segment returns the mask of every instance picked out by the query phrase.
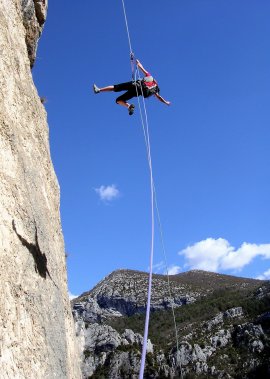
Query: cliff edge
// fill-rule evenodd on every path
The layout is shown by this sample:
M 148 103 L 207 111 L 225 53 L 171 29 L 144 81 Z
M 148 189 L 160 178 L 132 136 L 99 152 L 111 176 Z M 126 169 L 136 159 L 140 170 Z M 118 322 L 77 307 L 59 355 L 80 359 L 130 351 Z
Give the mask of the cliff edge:
M 81 377 L 79 361 L 74 334 L 74 327 L 68 295 L 64 244 L 61 227 L 59 208 L 59 188 L 50 156 L 46 113 L 33 83 L 31 69 L 35 59 L 36 46 L 46 17 L 47 0 L 0 0 L 0 92 L 1 96 L 0 109 L 0 213 L 1 217 L 0 234 L 0 379 L 17 378 L 39 379 L 65 378 L 76 379 Z

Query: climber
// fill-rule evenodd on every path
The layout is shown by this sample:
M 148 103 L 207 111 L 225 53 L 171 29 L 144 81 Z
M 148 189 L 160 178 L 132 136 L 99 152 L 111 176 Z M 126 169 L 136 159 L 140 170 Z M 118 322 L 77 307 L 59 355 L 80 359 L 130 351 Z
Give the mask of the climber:
M 170 102 L 165 100 L 159 93 L 160 91 L 157 81 L 152 77 L 150 73 L 145 70 L 140 61 L 136 59 L 136 63 L 138 67 L 143 73 L 146 76 L 140 80 L 127 82 L 119 84 L 109 86 L 101 88 L 97 87 L 95 83 L 93 86 L 93 90 L 95 94 L 102 92 L 115 91 L 113 92 L 127 91 L 116 99 L 116 103 L 125 107 L 128 108 L 129 115 L 133 115 L 135 106 L 127 102 L 129 100 L 134 97 L 143 95 L 145 99 L 153 95 L 160 101 L 166 105 L 170 105 Z

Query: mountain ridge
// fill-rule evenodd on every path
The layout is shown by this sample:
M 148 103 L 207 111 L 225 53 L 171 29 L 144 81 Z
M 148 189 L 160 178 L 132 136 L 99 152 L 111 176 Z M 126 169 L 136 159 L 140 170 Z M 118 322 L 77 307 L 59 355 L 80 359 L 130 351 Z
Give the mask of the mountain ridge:
M 170 284 L 174 286 L 176 282 L 179 285 L 192 285 L 194 289 L 200 288 L 200 290 L 202 285 L 211 291 L 211 285 L 214 279 L 219 281 L 214 287 L 212 285 L 212 290 L 219 287 L 219 285 L 232 285 L 230 284 L 236 285 L 240 283 L 244 285 L 250 286 L 259 284 L 268 281 L 263 281 L 258 279 L 234 276 L 232 275 L 222 274 L 209 271 L 199 270 L 192 270 L 184 272 L 174 275 L 169 275 Z M 98 291 L 103 285 L 103 283 L 109 282 L 111 283 L 115 281 L 113 280 L 121 275 L 121 280 L 125 277 L 135 276 L 148 281 L 149 274 L 143 271 L 128 269 L 118 269 L 113 271 L 107 275 L 96 284 L 91 290 L 83 292 L 83 293 L 74 299 L 72 301 L 73 305 L 77 300 L 83 299 L 85 297 L 90 296 L 95 297 Z M 167 275 L 159 274 L 153 274 L 153 280 L 158 280 L 163 281 L 167 286 L 168 280 Z M 155 291 L 154 285 L 152 290 Z
M 191 271 L 171 276 L 172 300 L 168 295 L 167 277 L 159 274 L 153 275 L 152 298 L 145 378 L 180 378 L 179 358 L 182 363 L 184 378 L 210 378 L 261 379 L 266 378 L 270 370 L 268 357 L 270 353 L 270 282 L 256 279 L 238 277 L 199 270 Z M 101 378 L 115 379 L 128 378 L 133 379 L 138 378 L 144 326 L 148 274 L 140 271 L 121 269 L 112 272 L 91 289 L 72 301 L 77 337 L 81 344 L 82 367 L 83 377 L 96 379 Z M 171 308 L 173 305 L 175 314 L 179 351 L 177 351 Z

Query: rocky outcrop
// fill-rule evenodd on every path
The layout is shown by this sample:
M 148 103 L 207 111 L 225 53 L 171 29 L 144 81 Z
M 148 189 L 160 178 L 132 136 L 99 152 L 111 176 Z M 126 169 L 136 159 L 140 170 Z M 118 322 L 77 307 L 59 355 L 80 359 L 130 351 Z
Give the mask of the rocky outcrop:
M 158 378 L 173 378 L 180 377 L 181 369 L 184 377 L 189 373 L 194 373 L 199 376 L 203 374 L 215 378 L 234 378 L 229 373 L 217 367 L 213 363 L 215 357 L 222 356 L 221 360 L 229 363 L 227 352 L 235 348 L 235 359 L 239 359 L 237 349 L 259 354 L 263 351 L 267 338 L 261 326 L 250 323 L 239 324 L 235 326 L 229 325 L 225 328 L 219 328 L 209 334 L 208 321 L 200 326 L 199 333 L 204 335 L 202 345 L 182 340 L 179 344 L 179 355 L 174 347 L 169 353 L 161 350 L 156 351 L 152 343 L 148 339 L 147 367 L 145 377 Z M 111 327 L 107 325 L 95 323 L 85 323 L 83 319 L 75 318 L 77 329 L 77 337 L 81 340 L 82 364 L 83 378 L 103 376 L 107 378 L 137 378 L 139 371 L 143 336 L 128 329 L 121 334 Z M 235 307 L 223 313 L 236 315 L 238 311 Z M 256 367 L 257 363 L 251 360 Z M 235 319 L 240 320 L 235 315 Z M 198 329 L 193 332 L 198 333 Z
M 109 316 L 125 315 L 130 316 L 137 313 L 144 313 L 146 309 L 147 290 L 148 282 L 148 274 L 143 272 L 128 270 L 117 270 L 101 281 L 90 291 L 81 295 L 72 304 L 83 304 L 83 309 L 94 318 L 98 319 L 105 318 Z M 189 286 L 178 282 L 172 281 L 171 286 L 171 290 L 174 297 L 170 300 L 166 278 L 162 275 L 154 275 L 153 280 L 153 287 L 151 306 L 152 311 L 162 310 L 170 308 L 173 306 L 178 307 L 186 304 L 190 304 L 200 297 L 200 293 Z M 96 316 L 93 315 L 96 311 Z
M 230 325 L 227 329 L 218 329 L 214 334 L 206 332 L 202 345 L 195 343 L 191 344 L 187 342 L 181 341 L 179 345 L 179 356 L 174 348 L 171 353 L 167 354 L 162 351 L 154 352 L 148 361 L 148 369 L 147 373 L 151 372 L 151 378 L 173 378 L 180 377 L 180 371 L 182 371 L 184 377 L 188 374 L 192 374 L 194 378 L 204 375 L 213 378 L 238 378 L 241 376 L 235 376 L 236 372 L 241 370 L 242 365 L 242 378 L 249 378 L 248 372 L 257 370 L 261 365 L 262 357 L 259 356 L 267 345 L 269 349 L 269 337 L 266 336 L 260 325 L 255 325 L 251 323 L 235 326 Z M 239 360 L 240 369 L 230 363 Z M 244 362 L 241 356 L 243 352 L 248 351 L 248 355 L 244 355 Z M 268 363 L 268 367 L 264 372 L 269 372 L 270 366 Z M 232 355 L 232 350 L 236 356 L 229 356 L 228 353 Z M 199 331 L 204 332 L 203 325 Z M 265 376 L 253 376 L 256 378 Z M 269 357 L 268 352 L 265 357 Z M 108 376 L 108 378 L 113 378 L 113 376 Z M 269 359 L 264 357 L 265 361 Z
M 237 345 L 254 353 L 255 352 L 261 353 L 263 351 L 264 347 L 263 341 L 265 336 L 261 325 L 255 325 L 252 323 L 244 323 L 246 324 L 239 325 L 235 328 L 234 335 L 234 340 Z
M 125 376 L 130 374 L 131 372 L 136 376 L 131 376 L 137 378 L 139 373 L 140 353 L 143 342 L 143 338 L 139 333 L 135 333 L 131 330 L 127 329 L 121 334 L 111 327 L 107 325 L 103 325 L 96 323 L 85 323 L 83 319 L 77 318 L 76 321 L 76 334 L 80 344 L 81 348 L 82 373 L 84 378 L 88 378 L 100 371 L 105 372 L 108 378 L 122 378 L 121 373 L 124 369 Z M 150 340 L 148 340 L 147 353 L 153 353 L 153 346 Z M 109 366 L 109 371 L 105 368 Z
M 224 320 L 226 320 L 242 317 L 243 315 L 243 311 L 242 307 L 236 307 L 234 308 L 228 309 L 227 311 L 218 313 L 215 317 L 205 323 L 205 326 L 209 331 L 213 329 L 213 327 L 215 327 L 221 324 L 223 324 Z
M 23 24 L 25 28 L 25 40 L 26 44 L 31 67 L 33 67 L 36 57 L 37 46 L 41 33 L 43 29 L 47 14 L 48 0 L 21 0 L 21 8 L 22 14 Z
M 222 379 L 237 378 L 249 379 L 263 376 L 270 368 L 268 361 L 270 349 L 269 324 L 269 311 L 258 315 L 249 315 L 241 305 L 224 309 L 203 319 L 196 309 L 209 314 L 210 303 L 213 303 L 213 310 L 223 308 L 223 299 L 228 303 L 245 300 L 243 304 L 249 303 L 247 309 L 267 308 L 270 303 L 269 284 L 258 290 L 262 282 L 242 278 L 236 278 L 198 271 L 193 271 L 182 276 L 170 277 L 172 288 L 176 325 L 183 318 L 182 327 L 178 326 L 179 339 L 177 352 L 172 329 L 172 316 L 168 309 L 172 303 L 167 296 L 167 288 L 166 277 L 159 275 L 154 276 L 152 308 L 152 323 L 159 322 L 153 329 L 149 342 L 145 373 L 145 378 L 181 378 L 181 370 L 184 377 L 201 378 L 206 377 Z M 77 337 L 80 342 L 82 357 L 82 370 L 84 378 L 96 378 L 105 377 L 109 379 L 122 378 L 138 378 L 141 354 L 142 337 L 138 330 L 138 324 L 144 320 L 142 314 L 145 310 L 145 300 L 147 284 L 147 274 L 128 270 L 118 270 L 102 280 L 93 290 L 83 294 L 73 301 L 73 313 L 76 325 Z M 183 311 L 187 304 L 190 310 L 190 315 Z M 125 325 L 130 326 L 123 330 Z M 170 318 L 171 322 L 166 321 Z
M 0 92 L 1 96 L 0 109 L 0 212 L 1 216 L 0 239 L 0 328 L 1 332 L 0 347 L 0 363 L 1 379 L 53 379 L 80 378 L 79 360 L 76 347 L 74 326 L 70 309 L 67 287 L 65 253 L 59 213 L 59 188 L 50 157 L 46 113 L 34 86 L 30 69 L 28 53 L 30 50 L 30 59 L 33 63 L 36 42 L 46 14 L 41 10 L 48 5 L 44 2 L 38 1 L 0 0 Z M 28 41 L 28 52 L 25 40 Z
M 76 303 L 79 308 L 82 304 L 82 307 L 93 318 L 100 319 L 112 316 L 123 315 L 128 316 L 145 312 L 146 306 L 148 282 L 148 274 L 144 272 L 122 269 L 113 272 L 102 280 L 91 290 L 83 294 L 73 301 L 73 305 Z M 162 275 L 153 275 L 152 293 L 151 300 L 151 311 L 157 311 L 194 303 L 198 299 L 211 293 L 216 289 L 222 289 L 225 285 L 229 288 L 239 287 L 248 288 L 257 288 L 261 281 L 250 279 L 240 278 L 197 270 L 194 270 L 189 272 L 170 276 L 170 288 L 172 297 L 169 296 L 168 284 L 166 276 Z

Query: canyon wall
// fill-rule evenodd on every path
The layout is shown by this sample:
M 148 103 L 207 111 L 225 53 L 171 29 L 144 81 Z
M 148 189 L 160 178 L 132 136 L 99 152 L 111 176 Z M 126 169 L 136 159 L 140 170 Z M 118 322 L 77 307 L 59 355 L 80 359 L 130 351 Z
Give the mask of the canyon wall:
M 37 45 L 47 13 L 47 0 L 0 0 L 0 192 L 0 379 L 15 379 L 28 378 L 39 379 L 65 378 L 76 379 L 81 377 L 80 364 L 75 341 L 74 326 L 70 308 L 67 285 L 66 261 L 59 209 L 59 187 L 50 156 L 48 129 L 46 112 L 33 83 L 31 68 L 34 64 Z

